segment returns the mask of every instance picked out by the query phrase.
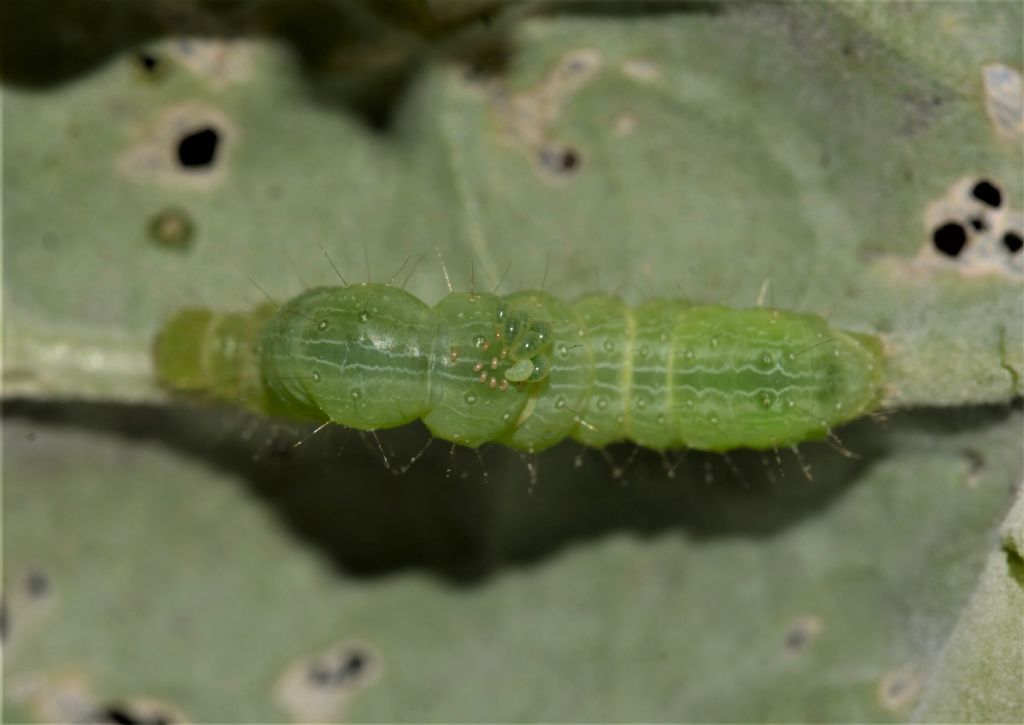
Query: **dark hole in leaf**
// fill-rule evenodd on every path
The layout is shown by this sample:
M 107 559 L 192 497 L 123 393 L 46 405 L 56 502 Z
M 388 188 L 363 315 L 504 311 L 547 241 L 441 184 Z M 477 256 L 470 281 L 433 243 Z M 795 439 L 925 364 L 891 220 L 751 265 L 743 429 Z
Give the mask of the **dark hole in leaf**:
M 150 74 L 155 73 L 160 65 L 160 62 L 158 58 L 152 54 L 143 51 L 138 53 L 136 56 L 136 60 L 143 71 Z
M 219 138 L 218 132 L 213 127 L 205 127 L 182 138 L 178 146 L 178 155 L 180 163 L 185 167 L 192 168 L 210 165 L 214 160 Z
M 1012 253 L 1018 253 L 1024 246 L 1024 239 L 1021 235 L 1014 232 L 1006 232 L 1002 239 L 1004 246 Z
M 133 713 L 129 708 L 119 705 L 110 705 L 97 712 L 97 721 L 103 723 L 115 723 L 119 725 L 170 725 L 170 719 L 158 713 L 144 716 Z
M 969 220 L 970 226 L 976 231 L 983 231 L 986 227 L 985 221 L 978 217 L 974 217 Z
M 359 678 L 365 670 L 368 658 L 366 654 L 358 650 L 354 650 L 333 662 L 327 663 L 321 662 L 314 664 L 309 673 L 310 679 L 321 686 L 341 686 Z
M 997 187 L 987 180 L 980 180 L 974 187 L 971 194 L 977 199 L 983 203 L 994 208 L 998 208 L 1001 203 L 1001 192 Z
M 366 665 L 366 658 L 364 654 L 358 651 L 350 653 L 344 665 L 344 669 L 349 676 L 355 677 L 362 673 Z
M 540 160 L 544 167 L 553 172 L 559 174 L 563 174 L 572 173 L 577 170 L 581 162 L 581 157 L 578 151 L 571 147 L 544 148 L 540 152 Z
M 961 224 L 953 222 L 948 222 L 935 230 L 933 234 L 933 243 L 938 250 L 952 257 L 956 257 L 963 249 L 967 241 L 966 232 Z

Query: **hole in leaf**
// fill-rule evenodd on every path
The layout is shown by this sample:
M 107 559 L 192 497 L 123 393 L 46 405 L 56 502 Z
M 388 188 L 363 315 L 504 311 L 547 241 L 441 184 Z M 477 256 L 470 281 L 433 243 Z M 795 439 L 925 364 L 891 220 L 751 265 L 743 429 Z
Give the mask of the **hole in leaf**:
M 1024 239 L 1021 235 L 1014 232 L 1006 232 L 1002 238 L 1003 244 L 1010 253 L 1018 253 L 1024 246 Z
M 967 238 L 965 229 L 958 223 L 952 222 L 948 222 L 936 229 L 933 233 L 933 242 L 936 249 L 945 254 L 952 257 L 958 256 L 966 244 Z
M 208 126 L 183 137 L 178 146 L 178 157 L 181 164 L 187 168 L 196 168 L 210 165 L 214 161 L 219 140 L 219 135 L 216 129 Z
M 120 725 L 170 725 L 171 719 L 160 714 L 144 715 L 133 713 L 130 708 L 117 705 L 109 705 L 98 712 L 96 721 L 102 723 L 114 723 Z
M 994 208 L 998 208 L 1001 203 L 1001 192 L 996 186 L 987 180 L 981 180 L 972 188 L 972 195 L 978 200 L 985 204 Z
M 541 149 L 539 156 L 542 165 L 551 172 L 558 174 L 569 174 L 574 172 L 579 168 L 582 159 L 578 151 L 572 147 L 566 146 L 564 147 L 548 147 Z
M 136 60 L 141 70 L 148 74 L 154 74 L 158 71 L 161 64 L 159 59 L 154 54 L 143 51 L 136 54 Z

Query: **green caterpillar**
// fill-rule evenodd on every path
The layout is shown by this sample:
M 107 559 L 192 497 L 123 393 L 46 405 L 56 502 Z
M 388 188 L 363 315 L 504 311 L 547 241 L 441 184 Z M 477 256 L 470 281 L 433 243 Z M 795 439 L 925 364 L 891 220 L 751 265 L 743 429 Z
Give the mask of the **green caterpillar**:
M 876 337 L 837 330 L 820 317 L 776 310 L 694 306 L 678 300 L 653 300 L 632 309 L 616 298 L 598 294 L 567 303 L 545 292 L 529 291 L 503 296 L 479 293 L 450 293 L 432 308 L 404 290 L 382 284 L 365 283 L 309 290 L 279 307 L 267 304 L 250 313 L 216 314 L 204 309 L 183 309 L 162 331 L 156 344 L 156 368 L 166 386 L 240 404 L 256 411 L 367 430 L 395 427 L 420 418 L 435 437 L 470 447 L 494 441 L 519 450 L 537 452 L 569 437 L 594 448 L 625 440 L 658 450 L 686 447 L 714 452 L 739 448 L 768 449 L 826 437 L 832 427 L 875 410 L 882 398 L 882 345 Z

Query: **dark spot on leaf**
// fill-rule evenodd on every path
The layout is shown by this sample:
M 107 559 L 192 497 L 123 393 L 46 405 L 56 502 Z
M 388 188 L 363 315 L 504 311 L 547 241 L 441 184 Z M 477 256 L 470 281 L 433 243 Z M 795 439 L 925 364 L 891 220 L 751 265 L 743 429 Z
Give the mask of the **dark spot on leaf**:
M 30 597 L 36 598 L 44 596 L 48 593 L 50 586 L 49 580 L 44 572 L 36 570 L 32 570 L 26 575 L 25 582 L 25 588 Z
M 360 650 L 355 649 L 343 654 L 334 661 L 323 661 L 315 663 L 309 670 L 309 678 L 319 686 L 326 687 L 333 687 L 346 686 L 359 679 L 362 674 L 366 671 L 368 662 L 368 655 Z
M 994 208 L 998 208 L 1001 204 L 1001 192 L 997 187 L 987 180 L 980 180 L 972 190 L 972 195 L 977 199 L 983 203 Z
M 351 676 L 357 676 L 363 672 L 366 666 L 366 657 L 364 653 L 357 650 L 350 652 L 345 662 L 345 671 Z
M 935 230 L 933 234 L 933 242 L 936 249 L 945 254 L 952 257 L 958 256 L 963 249 L 967 241 L 966 232 L 961 224 L 954 222 L 947 222 Z
M 213 163 L 219 141 L 219 135 L 216 129 L 208 126 L 182 137 L 178 146 L 178 157 L 181 164 L 187 168 L 194 168 L 207 166 Z
M 570 174 L 575 172 L 579 167 L 581 163 L 581 157 L 578 151 L 571 147 L 567 146 L 563 147 L 546 147 L 541 149 L 539 156 L 542 165 L 551 172 L 558 174 Z
M 787 650 L 794 651 L 801 650 L 808 640 L 808 633 L 804 630 L 799 628 L 795 628 L 788 632 L 785 638 L 785 646 Z
M 986 223 L 982 218 L 978 217 L 972 217 L 969 221 L 970 226 L 976 231 L 983 231 L 986 227 Z
M 967 461 L 969 468 L 972 473 L 977 473 L 983 469 L 985 462 L 983 455 L 978 450 L 971 448 L 967 448 L 962 452 Z
M 1013 232 L 1006 232 L 1002 239 L 1003 244 L 1010 253 L 1018 253 L 1024 246 L 1024 239 L 1020 234 Z
M 165 247 L 179 250 L 188 248 L 192 241 L 195 229 L 193 221 L 188 213 L 178 207 L 169 207 L 160 211 L 150 220 L 149 227 L 150 237 L 158 244 Z
M 822 623 L 819 618 L 812 616 L 802 616 L 793 622 L 786 632 L 784 640 L 784 647 L 790 654 L 795 654 L 803 650 L 811 640 L 822 632 Z
M 135 58 L 140 69 L 147 74 L 156 74 L 160 68 L 161 64 L 160 60 L 154 55 L 148 52 L 144 51 L 137 53 Z
M 878 696 L 880 704 L 888 711 L 900 711 L 915 701 L 920 691 L 920 678 L 915 671 L 909 668 L 902 668 L 888 672 L 881 678 L 878 688 Z

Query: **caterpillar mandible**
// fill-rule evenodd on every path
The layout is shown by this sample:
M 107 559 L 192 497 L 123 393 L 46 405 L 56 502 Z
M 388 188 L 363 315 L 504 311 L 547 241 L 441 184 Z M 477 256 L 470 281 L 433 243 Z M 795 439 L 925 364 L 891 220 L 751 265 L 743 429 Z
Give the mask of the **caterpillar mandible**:
M 825 437 L 834 426 L 873 411 L 882 399 L 882 345 L 876 337 L 836 329 L 820 316 L 760 308 L 736 309 L 657 298 L 632 309 L 614 296 L 590 295 L 569 304 L 546 292 L 527 291 L 506 295 L 451 292 L 432 307 L 402 289 L 376 282 L 310 289 L 279 307 L 268 303 L 249 313 L 217 314 L 205 309 L 183 309 L 162 329 L 156 344 L 156 371 L 166 386 L 244 405 L 258 412 L 371 430 L 394 427 L 420 418 L 436 438 L 471 447 L 494 441 L 521 451 L 538 452 L 568 437 L 595 448 L 626 439 L 652 449 L 691 448 L 718 452 L 738 448 L 767 449 Z

